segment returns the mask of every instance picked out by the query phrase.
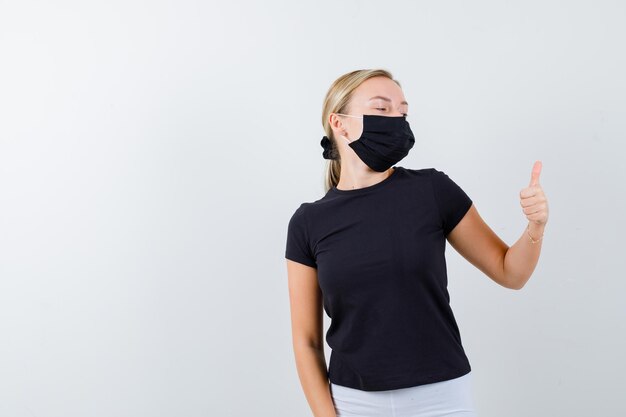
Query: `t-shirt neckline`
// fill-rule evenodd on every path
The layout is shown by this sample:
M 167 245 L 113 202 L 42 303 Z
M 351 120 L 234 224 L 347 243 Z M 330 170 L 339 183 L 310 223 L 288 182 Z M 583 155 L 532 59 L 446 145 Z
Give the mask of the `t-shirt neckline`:
M 329 190 L 331 192 L 338 195 L 357 195 L 369 192 L 383 187 L 387 185 L 392 182 L 398 175 L 398 171 L 404 169 L 400 166 L 393 166 L 394 170 L 388 177 L 379 182 L 369 186 L 363 187 L 357 189 L 345 190 L 338 189 L 336 186 L 332 186 Z

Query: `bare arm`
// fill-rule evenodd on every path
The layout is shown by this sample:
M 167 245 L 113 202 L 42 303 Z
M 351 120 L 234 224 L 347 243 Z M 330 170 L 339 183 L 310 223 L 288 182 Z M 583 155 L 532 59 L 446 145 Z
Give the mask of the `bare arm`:
M 456 251 L 491 279 L 500 285 L 510 289 L 515 289 L 516 285 L 505 272 L 504 265 L 504 260 L 509 247 L 505 242 L 501 240 L 483 220 L 479 214 L 474 204 L 472 204 L 469 210 L 461 220 L 447 236 L 448 241 Z
M 506 272 L 516 284 L 517 288 L 522 288 L 529 279 L 537 264 L 540 254 L 543 235 L 549 212 L 547 199 L 539 181 L 542 165 L 541 161 L 535 161 L 531 175 L 531 180 L 529 186 L 520 191 L 520 203 L 523 212 L 529 221 L 528 228 L 524 231 L 523 235 L 508 251 L 504 261 L 504 267 Z
M 448 240 L 455 250 L 495 282 L 509 289 L 521 289 L 530 278 L 537 264 L 541 248 L 541 241 L 532 244 L 525 228 L 520 237 L 513 246 L 509 247 L 506 243 L 502 241 L 482 219 L 474 205 L 472 205 L 464 217 L 448 235 Z M 530 233 L 536 241 L 543 233 L 544 225 L 540 226 L 530 222 Z
M 317 270 L 309 266 L 287 259 L 288 284 L 289 290 L 293 347 L 298 375 L 308 403 L 315 417 L 337 417 L 330 391 L 323 343 L 323 319 L 322 298 L 317 279 Z
M 539 183 L 539 176 L 541 169 L 541 164 L 538 160 L 533 167 L 530 185 L 520 191 L 520 201 L 523 211 L 529 222 L 527 231 L 526 227 L 514 245 L 510 247 L 498 237 L 482 219 L 473 203 L 463 218 L 448 235 L 448 241 L 462 256 L 496 282 L 507 288 L 520 290 L 530 278 L 537 264 L 541 249 L 541 242 L 548 216 L 548 210 L 547 199 Z M 531 237 L 537 242 L 532 243 Z
M 513 246 L 510 247 L 506 254 L 504 261 L 504 267 L 505 273 L 514 284 L 515 289 L 521 289 L 530 278 L 538 262 L 540 254 L 542 240 L 532 244 L 527 232 L 536 240 L 543 235 L 545 225 L 540 225 L 530 222 L 528 232 L 525 228 L 522 235 Z

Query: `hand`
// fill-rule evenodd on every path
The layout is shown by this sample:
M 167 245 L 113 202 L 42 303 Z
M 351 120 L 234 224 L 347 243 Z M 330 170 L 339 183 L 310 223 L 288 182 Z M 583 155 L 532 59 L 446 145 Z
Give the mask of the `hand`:
M 542 167 L 541 161 L 536 161 L 533 166 L 530 185 L 520 191 L 520 203 L 527 218 L 531 222 L 543 226 L 547 222 L 548 216 L 548 206 L 547 199 L 539 182 L 539 178 Z

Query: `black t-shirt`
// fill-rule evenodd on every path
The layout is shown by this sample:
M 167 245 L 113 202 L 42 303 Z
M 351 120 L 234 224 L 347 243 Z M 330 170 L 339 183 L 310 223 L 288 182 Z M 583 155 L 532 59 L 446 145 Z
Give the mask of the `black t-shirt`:
M 332 383 L 366 391 L 397 389 L 452 379 L 470 373 L 471 367 L 461 343 L 460 333 L 449 302 L 445 251 L 447 234 L 455 227 L 472 205 L 472 200 L 447 174 L 434 168 L 412 169 L 395 166 L 393 173 L 381 182 L 360 189 L 342 190 L 333 187 L 319 200 L 302 203 L 291 217 L 288 226 L 285 258 L 316 268 L 318 281 L 323 297 L 323 308 L 332 320 L 325 337 L 331 351 L 327 377 Z

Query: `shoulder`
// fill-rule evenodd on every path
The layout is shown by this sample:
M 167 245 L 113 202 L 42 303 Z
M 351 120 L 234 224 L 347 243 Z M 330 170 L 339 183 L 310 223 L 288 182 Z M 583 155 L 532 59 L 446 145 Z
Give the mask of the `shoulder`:
M 324 204 L 319 201 L 307 201 L 301 203 L 294 211 L 291 216 L 290 223 L 295 223 L 308 226 L 309 222 L 315 222 L 316 220 L 322 213 L 320 205 Z
M 402 167 L 402 169 L 408 176 L 415 177 L 424 177 L 424 178 L 432 176 L 434 174 L 442 172 L 433 167 L 423 168 L 412 168 Z
M 315 200 L 301 202 L 292 215 L 292 218 L 299 220 L 309 219 L 313 222 L 320 216 L 322 216 L 330 210 L 334 200 L 328 192 L 327 194 Z
M 291 221 L 303 221 L 307 208 L 311 203 L 307 202 L 302 202 L 295 210 L 292 214 L 291 217 Z
M 407 174 L 409 176 L 417 178 L 426 178 L 437 181 L 442 179 L 444 180 L 449 178 L 448 174 L 444 171 L 440 169 L 433 167 L 427 167 L 429 168 L 414 169 L 408 168 L 404 168 L 404 170 Z
M 427 182 L 432 181 L 432 177 L 438 175 L 443 174 L 443 172 L 433 167 L 422 168 L 416 169 L 418 168 L 408 168 L 404 167 L 401 169 L 405 172 L 405 177 L 417 181 L 423 181 Z
M 432 167 L 427 168 L 415 169 L 404 168 L 408 177 L 412 178 L 417 182 L 429 187 L 436 193 L 442 193 L 457 192 L 460 187 L 455 180 L 448 175 L 446 171 Z

